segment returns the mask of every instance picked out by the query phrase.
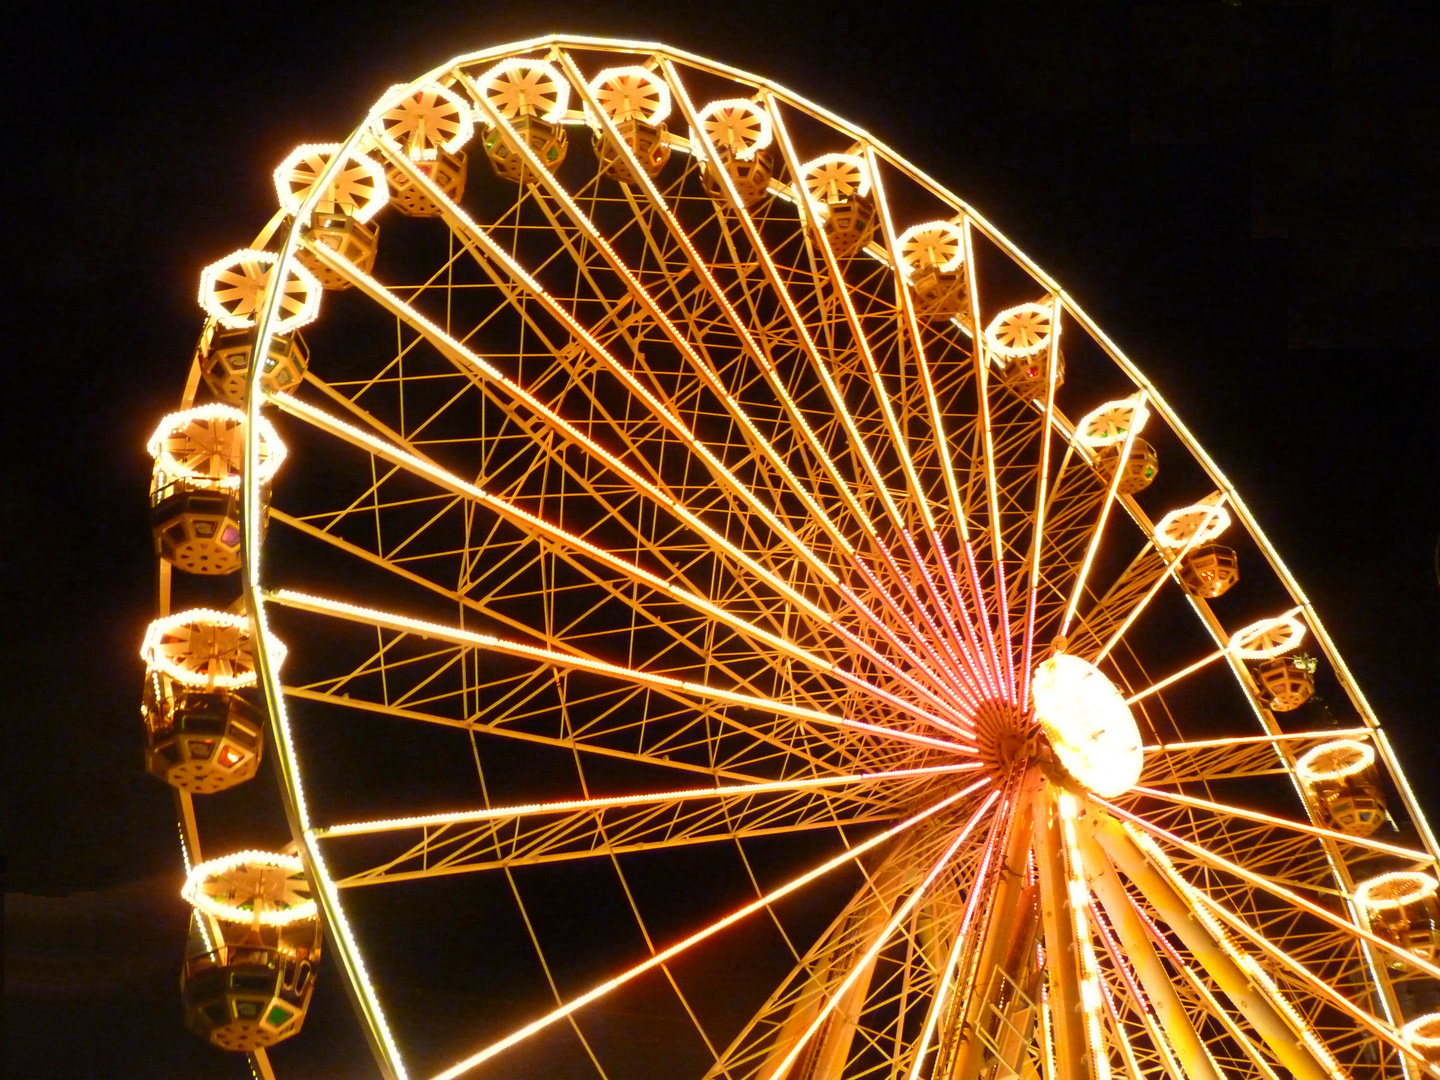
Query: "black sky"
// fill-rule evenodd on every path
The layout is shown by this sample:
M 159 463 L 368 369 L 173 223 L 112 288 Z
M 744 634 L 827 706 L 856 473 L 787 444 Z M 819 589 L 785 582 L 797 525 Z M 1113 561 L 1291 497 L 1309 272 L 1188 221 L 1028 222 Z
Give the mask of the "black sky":
M 202 265 L 247 242 L 274 206 L 270 170 L 296 142 L 341 138 L 382 90 L 457 53 L 556 30 L 656 39 L 768 76 L 863 126 L 973 204 L 1064 286 L 1155 382 L 1241 491 L 1319 610 L 1387 729 L 1433 818 L 1440 813 L 1440 602 L 1434 557 L 1440 526 L 1440 319 L 1440 163 L 1440 24 L 1334 4 L 860 6 L 731 4 L 554 4 L 109 6 L 35 5 L 11 48 L 7 217 L 10 311 L 5 357 L 4 545 L 8 892 L 70 897 L 67 919 L 104 911 L 49 989 L 17 985 L 12 900 L 7 896 L 7 994 L 33 1023 L 27 1036 L 8 1023 L 7 1076 L 245 1076 L 180 1029 L 173 985 L 184 911 L 171 897 L 180 880 L 171 799 L 140 767 L 138 641 L 153 612 L 153 566 L 146 525 L 147 433 L 179 397 L 200 319 L 194 283 Z M 348 1024 L 336 984 L 315 1031 Z

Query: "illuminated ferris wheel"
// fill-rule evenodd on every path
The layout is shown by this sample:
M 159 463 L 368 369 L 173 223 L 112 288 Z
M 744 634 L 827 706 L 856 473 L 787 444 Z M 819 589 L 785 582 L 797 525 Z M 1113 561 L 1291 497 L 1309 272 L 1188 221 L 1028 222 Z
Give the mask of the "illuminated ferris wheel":
M 188 1025 L 272 1075 L 267 1049 L 300 1031 L 322 941 L 336 954 L 385 1077 L 686 1075 L 758 1079 L 1393 1078 L 1440 1075 L 1440 936 L 1435 843 L 1377 722 L 1308 603 L 1234 491 L 1165 401 L 1065 292 L 974 211 L 868 134 L 762 79 L 656 45 L 556 37 L 465 55 L 389 92 L 344 142 L 300 146 L 274 170 L 280 210 L 253 243 L 205 269 L 198 297 L 208 316 L 181 410 L 162 421 L 151 444 L 161 612 L 145 638 L 147 762 L 177 790 L 194 915 L 182 986 Z M 244 819 L 234 793 L 265 753 L 277 761 L 290 838 Z M 490 983 L 486 998 L 451 993 L 463 979 Z

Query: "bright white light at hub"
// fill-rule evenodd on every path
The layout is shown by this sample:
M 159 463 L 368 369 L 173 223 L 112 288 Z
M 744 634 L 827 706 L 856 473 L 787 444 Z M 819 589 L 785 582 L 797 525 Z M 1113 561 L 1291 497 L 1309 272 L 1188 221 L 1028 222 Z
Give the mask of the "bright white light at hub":
M 1036 667 L 1032 689 L 1036 715 L 1060 762 L 1075 779 L 1103 798 L 1123 794 L 1138 781 L 1143 761 L 1140 734 L 1122 694 L 1095 666 L 1077 657 L 1058 653 Z

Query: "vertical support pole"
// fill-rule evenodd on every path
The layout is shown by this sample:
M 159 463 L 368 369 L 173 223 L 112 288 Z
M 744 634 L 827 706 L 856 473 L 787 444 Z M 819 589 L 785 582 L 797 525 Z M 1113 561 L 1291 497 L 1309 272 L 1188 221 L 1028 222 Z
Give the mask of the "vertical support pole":
M 957 986 L 971 986 L 971 993 L 965 1001 L 957 1001 L 952 1030 L 957 1033 L 953 1060 L 942 1070 L 942 1061 L 937 1061 L 935 1076 L 947 1075 L 951 1080 L 974 1080 L 984 1063 L 984 1045 L 979 1036 L 987 1008 L 1003 984 L 1002 972 L 1011 956 L 1017 922 L 1022 922 L 1023 902 L 1030 851 L 1030 836 L 1034 794 L 1042 784 L 1038 770 L 1032 769 L 1014 786 L 1004 852 L 994 883 L 976 882 L 976 888 L 989 888 L 991 896 L 986 898 L 983 918 L 977 921 L 975 939 L 957 979 Z
M 1077 833 L 1084 855 L 1089 887 L 1099 899 L 1120 942 L 1127 960 L 1139 979 L 1162 1029 L 1189 1080 L 1222 1080 L 1182 1004 L 1170 978 L 1149 940 L 1114 869 L 1094 839 L 1092 822 L 1094 811 L 1088 809 L 1082 813 Z
M 1040 784 L 1033 799 L 1033 838 L 1040 888 L 1040 900 L 1051 1019 L 1054 1060 L 1057 1077 L 1077 1080 L 1092 1076 L 1092 1064 L 1088 1059 L 1088 1043 L 1079 964 L 1079 947 L 1069 909 L 1070 899 L 1064 855 L 1064 843 L 1054 788 L 1049 782 Z
M 1176 890 L 1163 872 L 1152 866 L 1137 844 L 1112 817 L 1096 814 L 1096 839 L 1114 866 L 1128 876 L 1167 925 L 1177 935 L 1266 1044 L 1277 1060 L 1299 1080 L 1329 1080 L 1328 1074 L 1277 1010 L 1256 989 L 1229 953 L 1192 912 L 1189 903 Z
M 796 1080 L 817 1080 L 839 1076 L 845 1065 L 877 960 L 873 957 L 833 1010 L 823 1027 L 814 1035 L 788 1073 Z M 907 843 L 892 851 L 863 890 L 874 894 L 859 900 L 845 918 L 849 925 L 837 935 L 851 943 L 851 952 L 858 957 L 882 929 L 892 913 L 892 905 L 901 890 L 909 863 L 906 856 L 912 845 Z M 757 1076 L 771 1076 L 818 1014 L 826 996 L 823 991 L 802 996 L 790 1010 Z M 808 981 L 820 988 L 843 981 L 854 956 L 832 957 L 822 959 Z

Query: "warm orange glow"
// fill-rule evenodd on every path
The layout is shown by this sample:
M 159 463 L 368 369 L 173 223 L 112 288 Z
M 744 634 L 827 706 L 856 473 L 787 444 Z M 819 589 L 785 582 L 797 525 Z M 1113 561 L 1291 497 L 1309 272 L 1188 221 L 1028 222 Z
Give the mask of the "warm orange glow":
M 392 613 L 377 609 L 283 589 L 271 593 L 269 599 L 293 608 L 352 620 L 380 627 L 519 657 L 558 667 L 589 671 L 648 686 L 670 689 L 689 696 L 751 708 L 831 726 L 864 731 L 883 738 L 915 743 L 965 755 L 974 754 L 974 746 L 836 715 L 780 701 L 649 672 L 570 653 L 561 652 Z M 853 681 L 888 699 L 895 697 L 852 677 Z M 954 728 L 941 718 L 919 711 L 938 726 Z M 836 669 L 835 674 L 844 677 L 847 673 Z
M 1162 517 L 1155 525 L 1154 536 L 1156 545 L 1173 551 L 1198 546 L 1208 542 L 1221 534 L 1230 524 L 1230 516 L 1223 506 L 1205 503 L 1201 503 L 1171 511 Z
M 252 627 L 249 616 L 210 609 L 196 608 L 155 619 L 148 628 L 141 649 L 141 657 L 150 668 L 160 671 L 182 685 L 236 689 L 255 685 L 256 677 L 251 640 Z M 268 643 L 274 663 L 278 666 L 284 655 L 284 646 L 272 637 Z
M 170 414 L 161 421 L 146 446 L 158 470 L 168 481 L 182 479 L 217 488 L 236 488 L 240 485 L 245 415 L 241 410 L 221 403 L 211 403 Z M 260 418 L 257 427 L 259 434 L 258 456 L 262 482 L 269 482 L 283 462 L 287 452 L 268 420 Z
M 1440 1013 L 1430 1013 L 1414 1019 L 1405 1024 L 1401 1031 L 1402 1037 L 1413 1046 L 1419 1049 L 1430 1050 L 1440 1049 Z
M 804 194 L 816 208 L 821 210 L 830 204 L 851 198 L 864 198 L 869 195 L 872 185 L 868 167 L 863 158 L 853 154 L 831 153 L 813 159 L 800 167 L 801 185 Z
M 1143 763 L 1140 734 L 1129 709 L 1118 689 L 1095 667 L 1077 656 L 1058 654 L 1042 662 L 1035 670 L 1032 687 L 1035 714 L 1063 767 L 1084 786 L 1109 798 L 1124 792 L 1138 781 Z
M 316 837 L 327 838 L 458 824 L 512 817 L 561 813 L 712 798 L 749 797 L 762 794 L 869 783 L 971 771 L 982 767 L 978 762 L 865 773 L 654 792 L 640 794 L 517 805 L 343 824 L 315 830 Z
M 1369 745 L 1350 739 L 1344 739 L 1325 743 L 1313 748 L 1296 761 L 1296 774 L 1304 781 L 1311 783 L 1328 780 L 1337 780 L 1360 774 L 1373 765 L 1375 758 L 1374 751 Z
M 1371 878 L 1357 884 L 1354 896 L 1357 905 L 1367 912 L 1392 910 L 1435 897 L 1437 893 L 1437 880 L 1432 876 L 1418 871 L 1395 871 Z
M 312 208 L 314 213 L 346 213 L 362 223 L 370 220 L 388 203 L 389 193 L 383 167 L 374 159 L 364 155 L 347 155 L 343 164 L 331 174 L 324 191 Z M 314 191 L 319 178 L 342 148 L 341 144 L 303 144 L 289 154 L 274 171 L 274 181 L 281 206 L 290 214 L 298 214 L 301 205 Z
M 1084 445 L 1094 448 L 1109 446 L 1122 442 L 1131 431 L 1140 432 L 1149 418 L 1149 412 L 1138 395 L 1120 400 L 1108 402 L 1087 413 L 1075 426 L 1076 440 Z
M 189 873 L 181 895 L 197 909 L 216 918 L 233 923 L 280 926 L 317 917 L 316 902 L 304 894 L 309 892 L 302 861 L 298 856 L 248 850 L 199 864 Z
M 965 247 L 963 230 L 952 221 L 931 221 L 911 226 L 898 236 L 894 245 L 907 277 L 912 277 L 919 270 L 932 267 L 941 273 L 952 273 L 959 269 L 964 259 Z
M 555 1006 L 438 1074 L 449 1080 L 524 1042 L 528 1054 L 586 1007 L 714 936 L 843 867 L 882 900 L 806 960 L 818 994 L 797 980 L 770 999 L 711 1071 L 778 1080 L 854 1070 L 862 1052 L 896 1076 L 1037 1069 L 1051 1080 L 1158 1072 L 1214 1080 L 1208 1047 L 1166 1047 L 1184 1024 L 1222 1040 L 1225 1069 L 1326 1080 L 1375 1040 L 1378 1068 L 1440 1049 L 1440 1013 L 1401 1024 L 1393 980 L 1440 976 L 1430 957 L 1369 935 L 1366 913 L 1439 899 L 1434 874 L 1408 871 L 1350 885 L 1361 861 L 1435 869 L 1434 843 L 1382 731 L 1297 585 L 1222 474 L 1150 383 L 1055 281 L 971 208 L 869 134 L 766 80 L 647 42 L 551 36 L 464 55 L 384 94 L 344 142 L 300 146 L 274 174 L 282 209 L 251 246 L 205 268 L 199 291 L 207 319 L 185 405 L 201 380 L 247 409 L 202 405 L 167 417 L 151 440 L 156 484 L 185 480 L 184 499 L 244 518 L 243 594 L 228 610 L 173 611 L 169 564 L 141 655 L 170 702 L 260 683 L 285 810 L 302 857 L 248 851 L 194 867 L 185 884 L 200 930 L 321 913 L 384 1076 L 407 1075 L 343 905 L 341 886 L 474 871 L 509 829 L 537 840 L 512 860 L 608 859 L 624 884 L 623 852 L 723 839 L 746 861 L 752 837 L 820 824 L 853 847 L 816 867 L 754 873 L 747 903 L 657 953 L 639 902 L 629 899 L 647 948 L 603 983 L 555 986 Z M 596 760 L 632 779 L 625 795 L 555 800 L 522 768 L 498 802 L 402 817 L 313 824 L 309 750 L 298 700 L 373 724 L 415 725 L 577 762 L 584 795 Z M 1288 655 L 1310 634 L 1356 718 L 1350 731 L 1286 732 L 1254 697 L 1250 661 Z M 1167 513 L 1119 490 L 1126 462 L 1146 422 L 1157 422 L 1202 501 Z M 1030 933 L 1032 912 L 990 884 L 1003 875 L 1045 898 L 1020 979 L 1038 976 L 1033 1002 L 983 1000 L 975 946 Z M 1418 833 L 1414 851 L 1338 832 L 1314 785 L 1361 776 L 1367 814 L 1382 796 Z M 1235 524 L 1254 563 L 1239 597 L 1214 606 L 1187 585 L 1192 550 Z M 302 209 L 370 221 L 395 189 L 418 218 L 386 224 L 388 259 L 294 223 Z M 1252 772 L 1281 778 L 1300 748 L 1288 819 L 1186 794 Z M 1219 660 L 1235 679 L 1196 678 L 1194 709 L 1146 708 L 1158 747 L 1142 747 L 1132 706 Z M 1175 580 L 1213 652 L 1197 660 L 1147 604 Z M 325 470 L 269 497 L 285 449 L 261 413 L 285 411 L 296 467 Z M 287 687 L 266 618 L 313 630 Z M 178 809 L 187 865 L 203 848 L 189 795 Z M 1040 1044 L 959 1061 L 996 1031 Z M 319 276 L 331 289 L 325 333 L 284 340 L 320 314 Z M 292 555 L 295 534 L 336 560 L 324 573 Z M 528 927 L 542 968 L 569 942 Z M 1148 932 L 1156 939 L 1148 976 L 1123 952 Z M 336 883 L 320 848 L 340 836 L 347 856 Z M 1229 630 L 1287 593 L 1292 612 Z M 1343 953 L 1346 982 L 1309 974 Z M 206 581 L 174 576 L 183 603 Z M 339 580 L 354 603 L 314 595 Z M 1059 813 L 1036 832 L 1030 805 Z M 1157 787 L 1137 786 L 1147 751 Z M 486 152 L 464 154 L 478 122 Z
M 211 317 L 228 329 L 241 329 L 255 326 L 260 307 L 268 292 L 271 278 L 278 256 L 272 252 L 243 249 L 213 263 L 202 272 L 199 291 L 199 302 Z M 280 302 L 280 317 L 271 323 L 271 333 L 284 334 L 309 324 L 318 317 L 322 287 L 312 273 L 303 266 L 292 262 Z
M 373 131 L 384 144 L 414 160 L 434 160 L 438 151 L 455 152 L 467 142 L 473 135 L 473 115 L 470 107 L 456 92 L 434 83 L 417 87 L 400 85 L 389 89 L 381 102 L 389 102 L 373 123 Z
M 668 86 L 655 73 L 640 65 L 606 68 L 591 80 L 588 87 L 591 94 L 612 122 L 619 123 L 636 120 L 657 126 L 670 115 L 672 104 Z
M 452 1080 L 644 973 L 667 962 L 675 956 L 748 916 L 765 908 L 832 870 L 851 861 L 991 783 L 987 778 L 977 782 L 812 869 L 695 933 L 597 986 L 434 1076 L 432 1080 Z
M 1052 330 L 1052 309 L 1049 304 L 1032 302 L 1011 307 L 996 315 L 985 332 L 985 342 L 991 352 L 1007 360 L 1033 356 L 1049 348 Z
M 477 81 L 477 86 L 490 106 L 508 121 L 527 116 L 535 116 L 548 122 L 558 122 L 564 118 L 568 107 L 570 83 L 548 62 L 516 57 L 504 60 L 489 68 Z
M 750 160 L 773 142 L 773 123 L 769 114 L 756 102 L 739 98 L 714 101 L 706 105 L 695 118 L 712 144 L 731 153 L 738 160 Z M 692 154 L 700 158 L 704 158 L 703 141 L 692 137 L 691 146 Z
M 1278 617 L 1259 620 L 1235 632 L 1230 638 L 1229 649 L 1236 655 L 1244 659 L 1266 659 L 1285 654 L 1298 648 L 1305 635 L 1305 627 L 1292 612 Z

